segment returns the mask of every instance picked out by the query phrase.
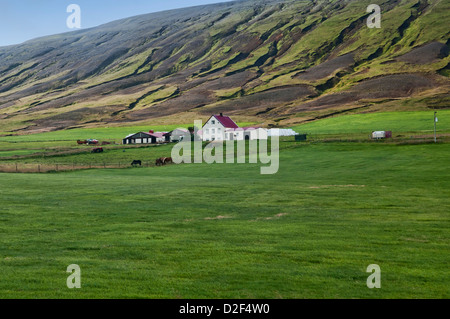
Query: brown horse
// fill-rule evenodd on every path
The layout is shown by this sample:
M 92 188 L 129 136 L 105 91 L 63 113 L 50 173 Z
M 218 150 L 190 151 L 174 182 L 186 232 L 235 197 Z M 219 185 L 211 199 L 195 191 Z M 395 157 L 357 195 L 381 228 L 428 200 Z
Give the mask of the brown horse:
M 158 166 L 162 166 L 170 163 L 173 163 L 173 161 L 171 157 L 160 157 L 162 158 L 158 158 L 155 163 L 157 167 Z
M 156 163 L 155 161 L 156 166 L 160 166 L 164 165 L 164 160 L 165 158 L 163 157 L 161 158 L 156 159 Z

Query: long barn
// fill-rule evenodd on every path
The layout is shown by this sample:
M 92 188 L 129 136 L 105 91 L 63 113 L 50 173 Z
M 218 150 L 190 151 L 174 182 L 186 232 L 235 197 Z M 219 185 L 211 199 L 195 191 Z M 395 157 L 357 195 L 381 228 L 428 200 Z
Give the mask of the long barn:
M 164 133 L 156 132 L 158 133 L 144 132 L 141 132 L 137 133 L 131 134 L 124 138 L 122 143 L 125 144 L 152 144 L 161 143 L 165 141 Z

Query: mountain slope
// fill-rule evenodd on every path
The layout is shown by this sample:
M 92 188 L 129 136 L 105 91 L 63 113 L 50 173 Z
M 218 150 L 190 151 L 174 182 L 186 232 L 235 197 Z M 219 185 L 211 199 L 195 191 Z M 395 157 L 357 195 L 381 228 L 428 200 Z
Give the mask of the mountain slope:
M 446 22 L 450 17 L 450 3 L 440 0 L 318 1 L 245 0 L 143 15 L 117 21 L 95 28 L 36 39 L 19 45 L 0 48 L 0 132 L 50 130 L 79 126 L 144 121 L 152 119 L 190 119 L 218 112 L 259 120 L 268 124 L 289 124 L 311 119 L 316 115 L 351 109 L 369 108 L 376 105 L 415 107 L 419 105 L 442 107 L 449 106 L 449 30 Z M 367 9 L 369 3 L 378 3 L 382 9 L 382 29 L 367 29 Z

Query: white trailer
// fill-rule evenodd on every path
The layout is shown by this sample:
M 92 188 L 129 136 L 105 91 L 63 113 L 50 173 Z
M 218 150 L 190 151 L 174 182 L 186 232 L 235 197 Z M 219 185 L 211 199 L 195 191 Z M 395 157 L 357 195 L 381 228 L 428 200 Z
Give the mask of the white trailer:
M 373 132 L 372 133 L 372 139 L 384 139 L 386 136 L 386 132 L 384 131 L 375 131 Z

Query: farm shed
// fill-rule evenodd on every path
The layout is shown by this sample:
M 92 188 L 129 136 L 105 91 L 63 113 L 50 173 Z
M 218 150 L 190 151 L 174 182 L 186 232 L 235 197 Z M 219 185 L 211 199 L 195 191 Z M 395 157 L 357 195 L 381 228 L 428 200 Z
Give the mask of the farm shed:
M 190 140 L 191 133 L 186 129 L 176 129 L 172 131 L 164 134 L 165 140 L 167 142 L 177 142 L 185 140 Z
M 245 127 L 243 128 L 244 132 L 244 139 L 247 140 L 255 140 L 262 139 L 267 140 L 268 138 L 268 133 L 267 129 L 262 128 L 258 127 Z
M 148 132 L 141 132 L 137 133 L 131 134 L 124 138 L 122 143 L 125 144 L 152 144 L 161 143 L 165 141 L 164 133 L 159 132 L 155 133 L 151 132 L 147 133 Z
M 273 129 L 269 129 L 268 132 L 268 136 L 293 136 L 298 135 L 298 133 L 291 129 Z M 279 131 L 277 132 L 276 130 L 277 130 Z
M 373 131 L 372 134 L 372 139 L 378 139 L 391 138 L 392 136 L 392 132 L 390 131 Z

